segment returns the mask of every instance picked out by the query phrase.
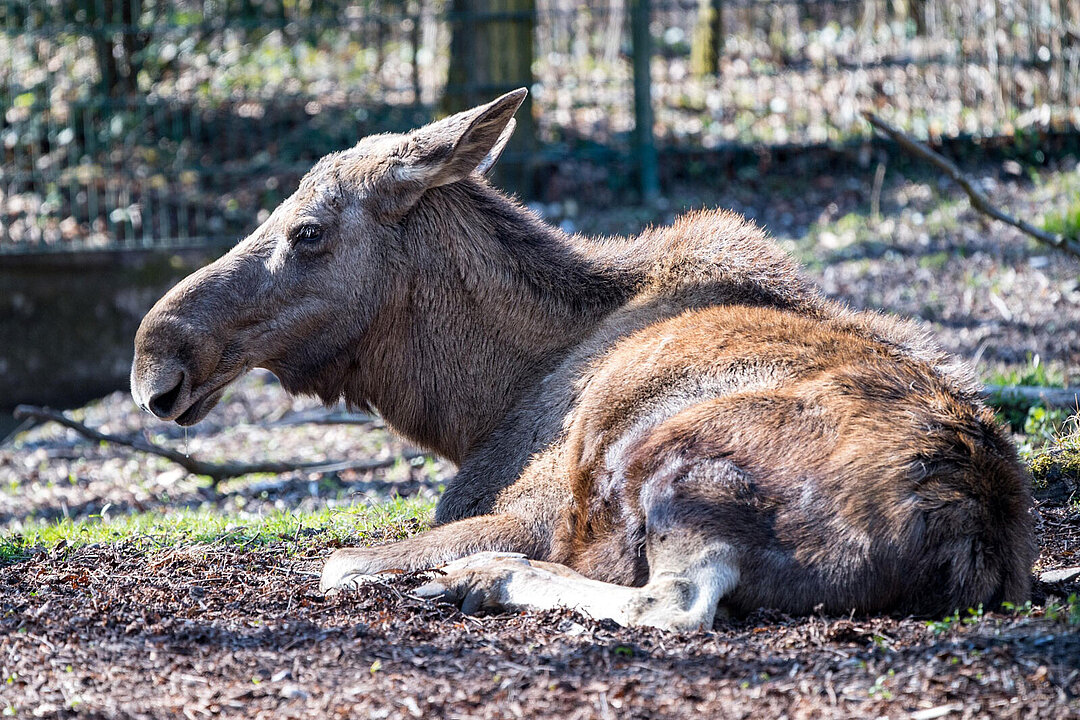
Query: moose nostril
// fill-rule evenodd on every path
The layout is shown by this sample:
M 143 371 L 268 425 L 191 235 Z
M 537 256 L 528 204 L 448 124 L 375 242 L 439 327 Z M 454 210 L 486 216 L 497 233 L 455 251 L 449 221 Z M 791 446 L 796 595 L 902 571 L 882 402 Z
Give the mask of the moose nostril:
M 149 401 L 148 406 L 151 412 L 155 415 L 160 418 L 168 417 L 172 412 L 181 393 L 184 382 L 185 376 L 181 374 L 175 386 L 171 389 L 155 396 Z

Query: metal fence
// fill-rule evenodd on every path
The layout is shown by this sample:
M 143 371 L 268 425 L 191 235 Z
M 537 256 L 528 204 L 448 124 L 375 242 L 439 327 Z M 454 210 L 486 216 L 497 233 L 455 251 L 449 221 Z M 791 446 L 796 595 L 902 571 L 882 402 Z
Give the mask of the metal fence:
M 646 3 L 624 0 L 583 4 L 559 0 L 489 0 L 482 15 L 475 0 L 0 0 L 0 143 L 0 252 L 172 246 L 234 241 L 291 191 L 301 174 L 324 153 L 349 146 L 367 133 L 411 128 L 434 117 L 446 92 L 493 96 L 497 85 L 448 80 L 454 31 L 494 19 L 532 24 L 531 85 L 536 139 L 532 162 L 573 165 L 577 175 L 617 187 L 629 176 L 610 168 L 639 168 L 641 147 L 653 141 L 662 153 L 743 146 L 843 144 L 868 135 L 857 110 L 871 106 L 918 135 L 1010 135 L 1031 128 L 1080 129 L 1080 0 L 698 0 Z M 634 106 L 635 67 L 639 91 L 651 89 L 651 104 Z

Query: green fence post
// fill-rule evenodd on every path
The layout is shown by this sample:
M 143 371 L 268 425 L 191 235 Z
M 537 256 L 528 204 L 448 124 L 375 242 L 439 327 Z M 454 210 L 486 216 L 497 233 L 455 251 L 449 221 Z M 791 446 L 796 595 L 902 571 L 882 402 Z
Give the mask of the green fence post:
M 659 196 L 659 188 L 656 151 L 653 135 L 653 116 L 651 94 L 650 62 L 651 58 L 651 40 L 649 28 L 650 5 L 648 0 L 632 0 L 630 13 L 633 73 L 635 126 L 633 138 L 636 163 L 638 167 L 640 188 L 643 201 L 650 202 Z

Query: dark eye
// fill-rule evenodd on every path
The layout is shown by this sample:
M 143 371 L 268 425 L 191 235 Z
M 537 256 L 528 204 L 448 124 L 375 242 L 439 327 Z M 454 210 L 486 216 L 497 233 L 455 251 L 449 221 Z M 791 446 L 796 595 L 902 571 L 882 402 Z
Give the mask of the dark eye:
M 293 236 L 294 241 L 298 243 L 313 243 L 318 241 L 322 236 L 322 229 L 319 225 L 313 224 L 306 224 L 299 227 L 294 231 Z

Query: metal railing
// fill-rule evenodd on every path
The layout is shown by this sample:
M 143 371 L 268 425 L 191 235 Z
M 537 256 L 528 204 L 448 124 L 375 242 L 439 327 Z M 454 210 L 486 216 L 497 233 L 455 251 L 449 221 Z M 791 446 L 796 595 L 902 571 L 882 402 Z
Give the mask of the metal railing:
M 1080 3 L 1075 0 L 785 0 L 699 0 L 644 3 L 634 0 L 582 4 L 555 0 L 479 4 L 479 0 L 173 0 L 2 0 L 0 9 L 0 252 L 157 247 L 233 242 L 287 195 L 315 159 L 373 132 L 406 130 L 432 118 L 448 95 L 491 96 L 507 83 L 532 87 L 535 141 L 528 156 L 509 160 L 590 166 L 598 182 L 633 190 L 648 186 L 648 144 L 664 152 L 715 150 L 733 146 L 841 144 L 868 136 L 857 110 L 871 105 L 916 135 L 1012 135 L 1042 128 L 1080 129 Z M 532 22 L 532 76 L 495 82 L 467 74 L 449 84 L 453 30 L 482 22 Z M 626 175 L 608 167 L 643 169 L 632 189 Z M 651 103 L 634 102 L 636 71 L 638 97 L 650 89 Z

